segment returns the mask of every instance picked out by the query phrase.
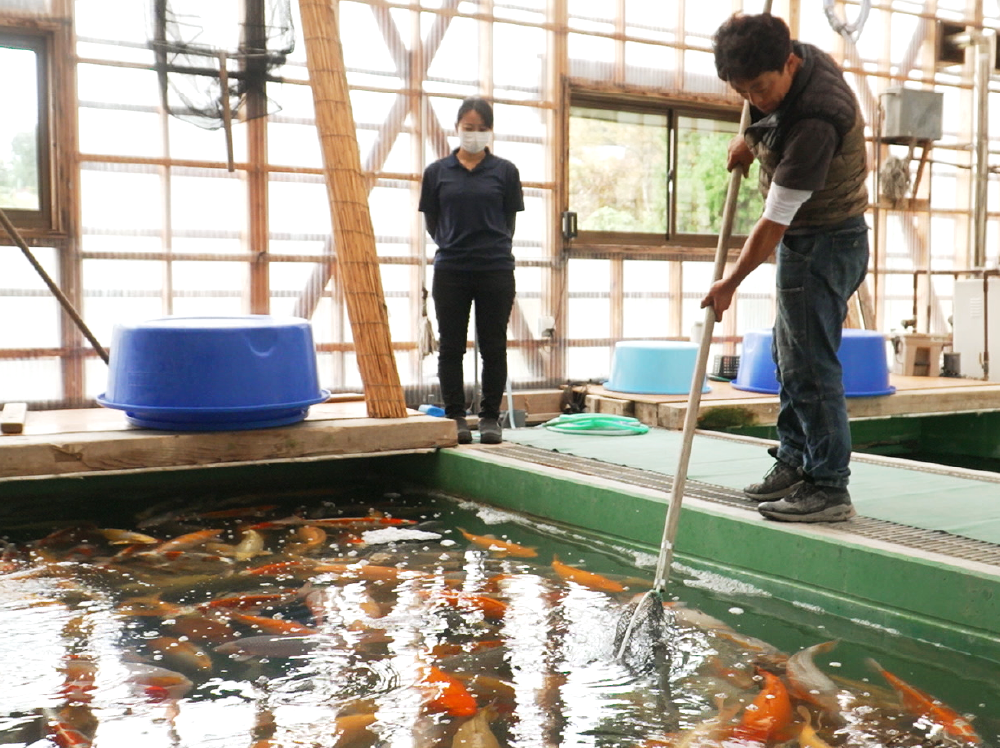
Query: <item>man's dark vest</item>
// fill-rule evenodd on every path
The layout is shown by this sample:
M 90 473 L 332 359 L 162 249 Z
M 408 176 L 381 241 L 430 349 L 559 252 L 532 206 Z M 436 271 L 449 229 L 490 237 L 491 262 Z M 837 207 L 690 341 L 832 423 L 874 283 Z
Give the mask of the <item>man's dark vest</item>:
M 794 52 L 804 60 L 793 80 L 791 87 L 777 110 L 749 125 L 745 133 L 745 139 L 760 163 L 760 189 L 766 199 L 773 175 L 782 157 L 785 136 L 795 123 L 805 119 L 819 119 L 834 125 L 840 141 L 831 162 L 824 187 L 816 192 L 801 206 L 789 227 L 790 231 L 837 224 L 865 213 L 868 207 L 866 146 L 864 136 L 864 123 L 856 97 L 844 80 L 842 71 L 828 54 L 812 45 L 794 42 Z

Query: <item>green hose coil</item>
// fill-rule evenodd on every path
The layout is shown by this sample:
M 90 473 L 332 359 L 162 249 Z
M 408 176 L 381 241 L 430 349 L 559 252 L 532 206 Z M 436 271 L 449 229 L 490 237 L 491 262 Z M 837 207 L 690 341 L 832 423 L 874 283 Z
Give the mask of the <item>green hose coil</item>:
M 541 425 L 550 430 L 562 433 L 621 436 L 646 434 L 650 427 L 631 417 L 604 414 L 578 413 L 561 415 L 546 422 Z

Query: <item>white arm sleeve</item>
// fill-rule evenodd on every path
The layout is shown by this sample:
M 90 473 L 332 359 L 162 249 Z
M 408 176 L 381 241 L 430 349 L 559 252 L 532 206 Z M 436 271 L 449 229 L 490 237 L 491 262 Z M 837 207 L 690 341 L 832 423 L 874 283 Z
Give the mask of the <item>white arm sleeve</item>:
M 786 226 L 790 225 L 799 208 L 813 193 L 809 190 L 799 190 L 786 188 L 772 182 L 767 197 L 763 217 L 782 225 Z

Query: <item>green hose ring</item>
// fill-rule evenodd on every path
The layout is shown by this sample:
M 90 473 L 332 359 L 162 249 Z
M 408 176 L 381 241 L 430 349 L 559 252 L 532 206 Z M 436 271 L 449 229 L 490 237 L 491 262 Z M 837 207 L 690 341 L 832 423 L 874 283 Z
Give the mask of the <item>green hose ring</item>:
M 561 415 L 546 422 L 541 425 L 547 429 L 561 433 L 620 436 L 646 434 L 650 428 L 636 419 L 631 417 L 606 414 L 582 413 Z

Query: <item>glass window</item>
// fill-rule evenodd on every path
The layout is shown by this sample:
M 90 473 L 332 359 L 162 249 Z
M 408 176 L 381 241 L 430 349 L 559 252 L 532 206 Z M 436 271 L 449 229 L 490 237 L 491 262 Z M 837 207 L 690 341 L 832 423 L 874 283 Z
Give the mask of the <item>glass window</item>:
M 668 119 L 664 115 L 619 110 L 572 107 L 570 117 L 569 208 L 577 213 L 578 229 L 584 231 L 633 232 L 667 234 Z
M 44 114 L 46 110 L 45 38 L 38 36 L 0 34 L 0 101 L 4 101 L 4 112 L 0 120 L 0 207 L 9 213 L 12 221 L 21 226 L 47 227 L 49 223 L 47 124 Z
M 710 247 L 719 231 L 730 178 L 725 166 L 728 144 L 739 128 L 732 114 L 693 113 L 674 108 L 669 102 L 628 104 L 608 98 L 607 104 L 589 96 L 578 105 L 571 107 L 569 122 L 568 209 L 576 214 L 581 243 L 690 246 Z M 763 202 L 757 187 L 757 165 L 743 182 L 733 228 L 734 236 L 746 235 L 762 211 Z

